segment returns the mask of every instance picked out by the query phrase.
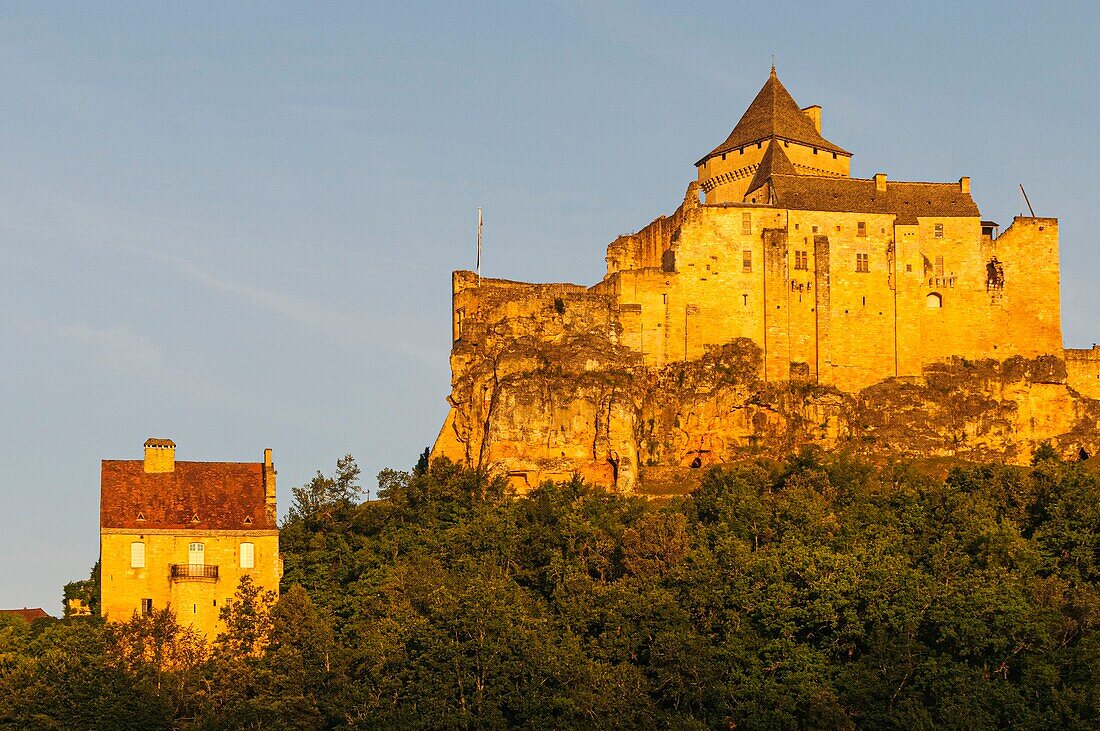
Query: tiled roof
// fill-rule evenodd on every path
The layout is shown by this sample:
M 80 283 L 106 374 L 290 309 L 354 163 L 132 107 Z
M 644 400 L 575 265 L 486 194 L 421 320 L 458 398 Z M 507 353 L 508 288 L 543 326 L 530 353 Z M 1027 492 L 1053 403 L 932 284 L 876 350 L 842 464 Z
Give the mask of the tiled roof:
M 263 463 L 194 462 L 176 461 L 172 472 L 145 473 L 143 460 L 103 460 L 101 475 L 101 528 L 209 530 L 270 530 L 278 527 L 266 512 Z
M 0 610 L 0 614 L 4 615 L 21 617 L 29 623 L 37 619 L 46 618 L 51 616 L 40 608 L 24 608 L 22 609 L 10 609 Z
M 850 156 L 850 153 L 822 137 L 808 116 L 803 112 L 777 77 L 773 68 L 769 78 L 736 125 L 726 140 L 696 163 L 700 165 L 710 157 L 753 144 L 760 141 L 775 137 Z
M 780 174 L 771 176 L 772 190 L 776 198 L 775 207 L 798 210 L 895 214 L 899 224 L 915 224 L 918 217 L 979 217 L 979 210 L 970 194 L 962 191 L 958 183 L 888 182 L 884 192 L 877 191 L 875 180 Z
M 774 175 L 782 174 L 797 175 L 797 171 L 783 150 L 778 139 L 773 138 L 763 156 L 754 176 L 746 190 L 747 195 L 761 186 Z

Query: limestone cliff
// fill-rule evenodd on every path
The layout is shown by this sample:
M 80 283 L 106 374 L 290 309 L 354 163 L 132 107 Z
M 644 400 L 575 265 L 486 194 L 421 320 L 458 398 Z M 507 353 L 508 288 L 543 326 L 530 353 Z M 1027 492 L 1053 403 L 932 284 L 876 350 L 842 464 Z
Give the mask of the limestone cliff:
M 1027 463 L 1040 442 L 1049 440 L 1067 458 L 1100 449 L 1100 402 L 1084 397 L 1067 385 L 1064 361 L 1054 357 L 975 361 L 955 359 L 925 368 L 922 378 L 888 379 L 856 393 L 800 382 L 763 383 L 760 349 L 746 338 L 709 351 L 702 359 L 655 368 L 642 366 L 636 353 L 617 344 L 613 327 L 591 327 L 593 312 L 612 305 L 590 294 L 570 293 L 546 302 L 542 317 L 509 319 L 510 326 L 467 333 L 454 347 L 452 409 L 432 453 L 473 465 L 484 465 L 507 474 L 518 491 L 548 479 L 565 479 L 577 473 L 589 480 L 626 491 L 669 492 L 690 481 L 698 468 L 762 455 L 780 457 L 810 444 L 873 456 L 902 455 Z M 580 300 L 585 306 L 584 316 L 573 316 Z

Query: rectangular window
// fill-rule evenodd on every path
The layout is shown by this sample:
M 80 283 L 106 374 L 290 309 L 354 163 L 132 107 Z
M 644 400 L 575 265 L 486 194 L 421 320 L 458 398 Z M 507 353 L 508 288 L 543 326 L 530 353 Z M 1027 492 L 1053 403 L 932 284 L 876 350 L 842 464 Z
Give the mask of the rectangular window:
M 747 212 L 743 212 L 742 219 L 742 235 L 748 235 L 752 233 L 751 213 Z
M 143 598 L 141 601 L 141 612 L 142 616 L 148 616 L 152 615 L 153 611 L 153 603 L 151 598 Z
M 131 542 L 131 568 L 145 568 L 145 544 L 142 542 Z
M 944 260 L 942 256 L 935 256 L 935 275 L 941 278 L 944 274 Z
M 254 544 L 250 542 L 241 543 L 240 550 L 240 568 L 249 569 L 254 568 Z
M 743 272 L 748 273 L 752 272 L 752 262 L 751 251 L 747 250 L 743 250 Z
M 189 543 L 188 554 L 188 563 L 192 565 L 205 565 L 204 543 Z
M 856 272 L 869 272 L 869 267 L 868 254 L 864 253 L 856 253 Z
M 794 270 L 808 270 L 808 256 L 806 251 L 795 251 L 795 257 Z
M 935 238 L 940 239 L 944 238 L 944 231 L 942 223 L 938 223 L 934 225 L 934 234 Z
M 867 233 L 866 222 L 861 221 L 857 223 L 857 236 L 862 237 L 866 237 Z

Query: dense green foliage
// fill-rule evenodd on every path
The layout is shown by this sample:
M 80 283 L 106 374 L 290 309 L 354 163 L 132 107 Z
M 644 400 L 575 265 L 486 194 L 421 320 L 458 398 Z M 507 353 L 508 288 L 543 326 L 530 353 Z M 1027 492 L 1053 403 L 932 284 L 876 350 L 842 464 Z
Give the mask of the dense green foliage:
M 381 500 L 356 505 L 358 469 L 345 457 L 333 478 L 321 476 L 295 492 L 296 504 L 280 534 L 285 563 L 284 591 L 276 604 L 244 583 L 224 616 L 229 628 L 208 654 L 166 614 L 105 627 L 95 619 L 0 624 L 0 726 L 87 728 L 108 719 L 118 728 L 771 728 L 1095 728 L 1100 722 L 1100 481 L 1082 467 L 1044 456 L 1028 469 L 992 465 L 954 470 L 946 480 L 931 479 L 906 463 L 879 468 L 841 457 L 823 460 L 807 453 L 784 464 L 764 463 L 711 471 L 693 496 L 661 505 L 595 490 L 579 482 L 545 486 L 520 499 L 508 496 L 501 481 L 442 462 L 379 475 Z

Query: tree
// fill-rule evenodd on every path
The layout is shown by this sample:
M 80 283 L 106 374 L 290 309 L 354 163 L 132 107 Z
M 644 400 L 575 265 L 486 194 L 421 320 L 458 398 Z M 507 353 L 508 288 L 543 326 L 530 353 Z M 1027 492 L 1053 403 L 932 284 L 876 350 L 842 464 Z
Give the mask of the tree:
M 336 470 L 333 476 L 327 478 L 319 470 L 315 477 L 306 484 L 292 489 L 293 502 L 288 512 L 288 521 L 313 520 L 331 521 L 338 510 L 352 506 L 356 502 L 355 498 L 364 492 L 359 484 L 360 469 L 352 455 L 348 454 L 337 461 Z
M 98 559 L 92 568 L 88 579 L 71 582 L 65 585 L 63 590 L 64 604 L 64 617 L 71 617 L 77 601 L 87 609 L 90 616 L 98 617 L 100 613 L 100 563 Z
M 227 628 L 217 636 L 217 644 L 221 650 L 234 657 L 258 657 L 266 646 L 272 631 L 271 607 L 275 604 L 277 594 L 270 590 L 263 590 L 255 584 L 252 576 L 245 574 L 240 580 L 234 597 L 219 609 L 219 617 Z

